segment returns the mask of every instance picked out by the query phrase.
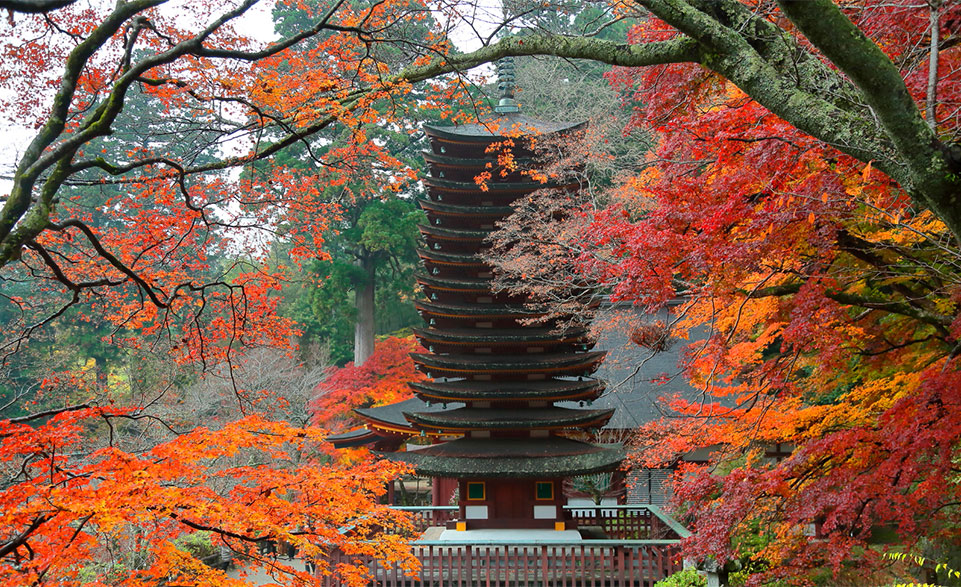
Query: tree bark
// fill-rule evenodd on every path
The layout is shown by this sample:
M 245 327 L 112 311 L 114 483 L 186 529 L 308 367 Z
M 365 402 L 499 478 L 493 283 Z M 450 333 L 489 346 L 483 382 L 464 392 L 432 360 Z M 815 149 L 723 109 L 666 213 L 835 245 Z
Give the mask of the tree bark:
M 354 364 L 359 367 L 370 357 L 374 349 L 375 323 L 375 292 L 376 286 L 374 255 L 364 250 L 357 262 L 362 269 L 366 279 L 355 288 L 355 303 L 356 317 L 354 347 Z
M 929 61 L 926 104 L 926 116 L 928 124 L 932 130 L 936 130 L 937 121 L 936 116 L 939 54 L 939 46 L 940 10 L 941 0 L 929 0 L 930 12 L 930 40 Z

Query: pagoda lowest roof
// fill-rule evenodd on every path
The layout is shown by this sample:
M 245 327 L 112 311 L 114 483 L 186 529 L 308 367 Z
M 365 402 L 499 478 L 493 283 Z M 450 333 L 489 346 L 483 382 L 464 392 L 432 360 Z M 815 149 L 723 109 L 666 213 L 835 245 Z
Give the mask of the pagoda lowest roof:
M 502 439 L 462 438 L 420 449 L 390 454 L 391 460 L 405 462 L 414 466 L 418 474 L 441 477 L 472 478 L 547 478 L 586 475 L 615 470 L 626 456 L 623 449 L 595 445 L 579 441 L 554 436 L 545 438 L 506 438 Z

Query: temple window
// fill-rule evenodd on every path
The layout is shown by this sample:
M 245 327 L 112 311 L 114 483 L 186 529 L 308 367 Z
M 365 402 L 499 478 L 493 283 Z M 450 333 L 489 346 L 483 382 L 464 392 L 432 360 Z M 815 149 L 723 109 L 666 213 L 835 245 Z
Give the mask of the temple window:
M 538 500 L 554 500 L 554 483 L 549 481 L 546 482 L 537 482 L 535 485 L 535 498 Z
M 484 500 L 486 497 L 486 482 L 467 482 L 467 500 Z

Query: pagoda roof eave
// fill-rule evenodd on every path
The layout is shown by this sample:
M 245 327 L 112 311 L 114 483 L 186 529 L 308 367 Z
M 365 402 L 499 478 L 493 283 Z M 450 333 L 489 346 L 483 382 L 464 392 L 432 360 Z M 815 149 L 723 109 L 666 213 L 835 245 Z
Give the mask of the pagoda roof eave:
M 480 330 L 476 329 L 445 329 L 431 328 L 427 329 L 413 328 L 412 331 L 417 338 L 423 341 L 453 344 L 474 344 L 509 345 L 542 343 L 549 344 L 570 343 L 588 341 L 586 328 L 574 328 L 559 332 L 546 328 L 537 329 L 529 328 Z
M 427 176 L 422 178 L 422 182 L 426 185 L 438 189 L 482 194 L 502 192 L 531 192 L 542 189 L 553 189 L 576 186 L 579 184 L 575 181 L 561 182 L 505 182 L 493 180 L 485 182 L 483 191 L 476 181 L 461 181 L 444 179 Z
M 451 382 L 424 382 L 410 383 L 409 386 L 420 396 L 441 402 L 480 401 L 502 401 L 506 400 L 529 401 L 535 400 L 552 401 L 592 399 L 598 397 L 605 389 L 604 382 L 592 379 L 578 381 L 554 380 L 545 381 L 519 382 L 512 383 L 496 382 L 459 381 Z
M 360 427 L 341 433 L 327 436 L 326 440 L 332 444 L 337 449 L 363 446 L 371 443 L 377 440 L 380 436 L 373 431 L 365 427 Z
M 467 253 L 450 253 L 437 251 L 433 251 L 426 249 L 418 249 L 417 254 L 421 259 L 435 263 L 457 266 L 486 266 L 486 263 L 476 255 Z
M 464 407 L 435 413 L 404 413 L 407 420 L 417 427 L 448 431 L 462 431 L 492 429 L 527 429 L 550 430 L 584 427 L 600 428 L 604 426 L 614 413 L 614 409 L 585 410 L 556 407 L 529 409 L 514 409 L 468 408 Z
M 473 279 L 464 278 L 460 279 L 440 278 L 423 274 L 416 274 L 415 278 L 418 283 L 425 286 L 433 287 L 437 289 L 467 292 L 486 292 L 490 290 L 490 280 L 481 278 Z
M 598 363 L 606 356 L 606 352 L 602 351 L 579 353 L 508 355 L 490 355 L 486 354 L 464 355 L 443 355 L 416 353 L 409 354 L 415 363 L 431 368 L 442 369 L 446 368 L 453 369 L 462 368 L 470 370 L 495 371 L 530 371 L 571 367 L 584 367 Z
M 543 311 L 532 310 L 522 305 L 498 304 L 474 304 L 470 305 L 450 304 L 418 300 L 414 302 L 416 309 L 425 313 L 444 316 L 481 317 L 491 317 L 502 316 L 515 318 L 534 317 L 543 315 Z
M 419 224 L 418 227 L 424 236 L 442 240 L 475 241 L 481 241 L 487 237 L 491 231 L 487 230 L 454 229 L 450 228 L 443 228 L 435 226 Z
M 451 215 L 475 217 L 479 216 L 496 217 L 502 217 L 511 214 L 514 209 L 510 206 L 483 206 L 465 205 L 445 203 L 421 198 L 416 201 L 422 209 L 445 215 Z
M 479 122 L 450 126 L 441 126 L 423 125 L 424 130 L 427 135 L 439 139 L 457 143 L 478 143 L 483 144 L 513 138 L 568 132 L 586 126 L 587 122 L 570 122 L 566 121 L 556 122 L 545 121 L 528 116 L 522 113 L 506 113 L 493 116 Z
M 391 460 L 413 465 L 419 475 L 473 479 L 492 478 L 545 478 L 584 475 L 616 470 L 627 455 L 622 448 L 608 448 L 580 443 L 592 449 L 580 453 L 556 454 L 549 450 L 533 448 L 538 454 L 515 454 L 508 453 L 485 456 L 449 456 L 433 454 L 431 448 L 397 453 L 387 453 L 382 455 Z M 513 439 L 513 445 L 534 445 L 532 438 L 523 442 Z M 465 443 L 464 439 L 448 442 L 441 446 Z M 470 442 L 476 439 L 465 439 Z M 549 446 L 549 442 L 542 445 Z
M 423 151 L 422 154 L 426 162 L 444 167 L 455 167 L 459 168 L 474 167 L 484 170 L 488 169 L 488 165 L 493 163 L 492 158 L 480 158 L 458 157 L 435 153 L 428 151 Z M 524 167 L 533 164 L 533 158 L 529 157 L 514 157 L 514 163 L 519 167 Z
M 358 408 L 352 411 L 367 423 L 368 428 L 375 428 L 379 430 L 399 434 L 416 434 L 417 432 L 410 424 L 404 415 L 405 411 L 417 411 L 423 413 L 428 413 L 432 411 L 439 411 L 457 409 L 461 405 L 447 406 L 426 406 L 423 401 L 416 398 L 411 398 L 391 404 L 366 408 Z

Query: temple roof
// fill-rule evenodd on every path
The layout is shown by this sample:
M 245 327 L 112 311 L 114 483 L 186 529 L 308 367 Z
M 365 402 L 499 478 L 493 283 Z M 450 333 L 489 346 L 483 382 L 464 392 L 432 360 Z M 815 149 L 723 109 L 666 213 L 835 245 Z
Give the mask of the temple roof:
M 577 185 L 576 182 L 559 183 L 549 182 L 544 183 L 535 181 L 519 182 L 510 182 L 490 181 L 485 184 L 487 189 L 482 191 L 475 181 L 461 181 L 444 179 L 432 177 L 424 177 L 422 180 L 425 185 L 436 188 L 476 193 L 478 198 L 492 193 L 503 192 L 531 192 L 539 189 L 564 187 Z
M 583 328 L 577 328 L 569 329 L 559 333 L 555 329 L 545 328 L 489 329 L 441 329 L 433 328 L 427 329 L 413 328 L 413 332 L 417 338 L 425 341 L 470 344 L 489 344 L 493 345 L 502 344 L 536 343 L 555 344 L 587 340 L 587 330 Z
M 404 412 L 415 411 L 422 413 L 427 413 L 455 409 L 462 405 L 454 403 L 446 405 L 438 404 L 428 405 L 424 402 L 416 398 L 412 398 L 392 404 L 367 408 L 361 408 L 353 410 L 364 419 L 373 424 L 391 428 L 401 428 L 413 434 L 414 430 L 410 425 L 409 421 L 404 417 Z
M 493 162 L 490 157 L 484 158 L 479 158 L 459 157 L 436 153 L 425 150 L 422 154 L 426 162 L 440 166 L 462 168 L 469 167 L 474 168 L 487 169 L 487 166 Z M 526 168 L 532 166 L 534 160 L 530 157 L 514 157 L 514 163 L 520 168 Z
M 535 373 L 545 371 L 569 371 L 584 372 L 590 370 L 603 360 L 605 352 L 589 352 L 587 353 L 558 353 L 544 354 L 540 353 L 505 355 L 471 354 L 445 355 L 410 353 L 414 362 L 430 369 L 464 372 L 498 372 Z
M 436 226 L 419 224 L 418 227 L 425 236 L 441 240 L 480 241 L 484 239 L 492 232 L 488 230 L 478 230 L 460 229 L 444 228 Z
M 507 135 L 524 134 L 541 134 L 562 132 L 576 129 L 585 126 L 585 122 L 547 121 L 531 117 L 520 112 L 500 114 L 491 116 L 480 122 L 451 126 L 424 126 L 425 131 L 429 136 L 441 139 L 447 139 L 457 142 L 477 142 L 484 143 L 496 140 L 503 140 Z
M 378 436 L 375 432 L 365 427 L 360 427 L 341 433 L 333 435 L 329 435 L 326 440 L 334 445 L 337 449 L 364 446 L 370 444 L 376 441 Z
M 443 289 L 457 291 L 482 291 L 486 292 L 490 290 L 490 280 L 483 278 L 443 278 L 431 276 L 423 274 L 418 274 L 414 276 L 418 283 L 438 289 Z
M 443 477 L 472 478 L 544 478 L 592 474 L 616 469 L 625 457 L 624 449 L 604 447 L 559 437 L 525 438 L 493 439 L 463 438 L 413 451 L 385 454 L 391 460 L 405 462 L 414 466 L 418 474 Z
M 487 264 L 476 255 L 464 253 L 451 253 L 447 252 L 433 251 L 426 249 L 418 249 L 417 253 L 420 258 L 424 260 L 440 264 L 448 264 L 462 266 L 483 266 Z
M 418 300 L 414 304 L 418 309 L 432 314 L 469 317 L 480 316 L 484 317 L 493 316 L 523 317 L 528 316 L 536 316 L 543 313 L 543 311 L 535 311 L 522 304 L 458 304 L 422 301 Z
M 437 412 L 403 413 L 408 421 L 420 426 L 442 430 L 513 429 L 553 429 L 583 427 L 588 426 L 598 428 L 602 427 L 614 413 L 614 409 L 596 410 L 571 409 L 551 406 L 540 408 L 458 408 Z
M 604 391 L 604 383 L 593 379 L 572 380 L 568 379 L 553 379 L 542 381 L 510 382 L 489 382 L 462 380 L 454 381 L 427 381 L 408 384 L 415 392 L 438 401 L 451 401 L 466 400 L 470 401 L 499 400 L 550 400 L 555 398 L 586 399 L 595 397 Z M 407 408 L 411 411 L 421 411 L 414 408 Z
M 422 209 L 446 215 L 456 215 L 474 217 L 486 216 L 489 217 L 503 217 L 513 213 L 513 208 L 509 206 L 492 206 L 466 205 L 445 203 L 426 199 L 419 199 L 418 203 Z

